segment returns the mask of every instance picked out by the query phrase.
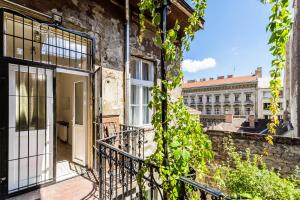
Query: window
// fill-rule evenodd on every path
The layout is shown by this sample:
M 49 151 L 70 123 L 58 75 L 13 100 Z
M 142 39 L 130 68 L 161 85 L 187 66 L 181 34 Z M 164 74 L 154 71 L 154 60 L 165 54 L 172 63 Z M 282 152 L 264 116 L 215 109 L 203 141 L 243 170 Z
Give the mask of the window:
M 206 114 L 209 115 L 211 114 L 211 109 L 212 108 L 208 107 L 206 109 Z
M 240 94 L 235 94 L 235 100 L 236 102 L 239 101 Z
M 264 111 L 265 110 L 269 110 L 270 103 L 264 103 L 263 106 Z
M 278 103 L 278 108 L 281 110 L 283 110 L 283 104 L 282 103 Z
M 199 103 L 202 103 L 203 101 L 202 96 L 199 96 L 198 99 Z
M 271 98 L 271 92 L 269 91 L 264 91 L 263 94 L 263 98 Z
M 246 107 L 245 111 L 246 115 L 250 115 L 251 112 L 251 108 L 250 107 Z
M 215 95 L 215 102 L 217 103 L 221 102 L 218 100 L 220 100 L 219 96 L 220 97 L 218 94 L 216 97 Z
M 225 94 L 225 102 L 229 102 L 229 94 Z
M 184 104 L 187 105 L 188 104 L 188 100 L 185 96 L 184 100 Z
M 131 88 L 130 111 L 130 124 L 135 125 L 141 126 L 142 125 L 150 124 L 151 116 L 151 111 L 148 106 L 150 99 L 150 89 L 153 85 L 154 77 L 154 73 L 153 64 L 147 61 L 140 59 L 135 59 L 135 58 L 131 60 L 130 72 L 131 76 Z
M 25 18 L 16 14 L 12 14 L 4 11 L 4 56 L 9 57 L 49 64 L 67 67 L 77 68 L 85 70 L 92 70 L 92 40 L 86 37 L 75 34 L 44 24 L 42 24 L 34 20 Z
M 269 116 L 268 115 L 264 115 L 264 119 L 267 120 L 269 119 Z
M 218 115 L 220 114 L 220 109 L 221 108 L 217 107 L 215 109 L 215 114 Z
M 210 103 L 210 96 L 207 96 L 207 103 Z
M 191 98 L 191 104 L 195 104 L 195 97 L 193 95 Z
M 240 115 L 240 108 L 239 107 L 235 107 L 234 110 L 234 115 Z
M 246 101 L 251 101 L 251 95 L 252 94 L 248 93 L 246 95 Z
M 224 109 L 224 114 L 228 114 L 230 110 L 230 107 L 229 106 L 225 106 Z

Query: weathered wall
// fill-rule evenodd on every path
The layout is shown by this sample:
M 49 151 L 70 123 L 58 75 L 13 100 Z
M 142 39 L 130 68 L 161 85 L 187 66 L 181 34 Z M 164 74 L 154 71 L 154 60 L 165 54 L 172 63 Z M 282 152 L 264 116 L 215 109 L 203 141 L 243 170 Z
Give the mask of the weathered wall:
M 269 147 L 269 155 L 265 159 L 268 166 L 272 167 L 276 170 L 281 170 L 282 175 L 287 175 L 293 173 L 296 167 L 296 166 L 300 166 L 300 138 L 295 138 L 275 136 L 274 139 L 274 146 L 270 146 L 266 141 L 263 135 L 255 134 L 229 133 L 224 132 L 220 131 L 208 131 L 207 133 L 212 141 L 213 145 L 213 150 L 215 154 L 215 159 L 218 161 L 225 161 L 227 157 L 228 157 L 224 151 L 223 139 L 226 137 L 231 136 L 239 152 L 240 151 L 245 151 L 246 148 L 250 148 L 251 152 L 258 154 L 262 154 L 265 147 Z
M 294 3 L 295 16 L 294 17 L 295 21 L 293 26 L 292 35 L 291 35 L 287 50 L 287 65 L 285 69 L 284 82 L 284 89 L 286 103 L 287 107 L 287 111 L 289 111 L 291 115 L 291 121 L 294 127 L 294 131 L 289 135 L 300 137 L 300 98 L 300 93 L 299 91 L 300 83 L 299 79 L 300 75 L 300 5 L 299 1 L 295 0 Z
M 15 2 L 22 5 L 43 13 L 51 15 L 54 12 L 61 13 L 63 20 L 63 26 L 75 30 L 87 33 L 95 38 L 95 53 L 96 65 L 103 67 L 103 115 L 119 115 L 122 123 L 124 120 L 124 78 L 125 32 L 125 19 L 124 2 L 114 3 L 110 1 L 74 0 L 53 0 L 49 1 L 33 0 L 16 0 Z M 159 51 L 153 42 L 154 32 L 149 28 L 145 31 L 144 40 L 141 45 L 137 41 L 138 29 L 136 13 L 134 15 L 132 11 L 130 29 L 130 43 L 131 55 L 146 58 L 155 61 L 159 55 Z

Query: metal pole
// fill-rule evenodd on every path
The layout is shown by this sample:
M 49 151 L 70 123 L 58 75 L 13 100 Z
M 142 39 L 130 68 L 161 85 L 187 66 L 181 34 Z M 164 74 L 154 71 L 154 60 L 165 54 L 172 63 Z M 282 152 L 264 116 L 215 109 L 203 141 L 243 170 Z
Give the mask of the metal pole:
M 167 146 L 168 148 L 167 140 L 165 135 L 167 131 L 168 127 L 167 120 L 167 102 L 168 104 L 167 98 L 163 98 L 162 103 L 162 120 L 163 136 L 162 134 L 163 142 L 163 147 L 164 153 L 163 166 L 166 167 L 168 166 L 168 153 Z M 167 20 L 168 6 L 170 2 L 169 0 L 163 0 L 163 2 L 161 10 L 161 20 L 160 24 L 161 32 L 161 37 L 163 43 L 166 40 L 167 28 Z M 167 88 L 165 84 L 164 85 L 164 81 L 166 81 L 166 69 L 165 54 L 165 50 L 161 48 L 161 83 L 162 95 L 167 95 Z M 167 200 L 168 198 L 168 189 L 164 189 L 163 192 L 163 200 Z M 167 178 L 168 182 L 169 178 Z

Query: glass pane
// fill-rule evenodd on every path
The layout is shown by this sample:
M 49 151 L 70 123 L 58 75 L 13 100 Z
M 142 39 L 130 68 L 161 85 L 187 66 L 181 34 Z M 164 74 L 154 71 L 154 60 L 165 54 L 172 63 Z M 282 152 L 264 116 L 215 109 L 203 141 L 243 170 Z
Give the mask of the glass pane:
M 23 39 L 18 38 L 14 38 L 15 40 L 15 58 L 19 58 L 22 59 L 23 57 Z
M 153 81 L 152 74 L 151 66 L 147 63 L 144 63 L 143 61 L 142 66 L 142 80 Z
M 13 51 L 14 53 L 13 44 L 13 38 L 14 37 L 10 36 L 5 35 L 4 38 L 5 36 L 4 40 L 5 38 L 5 49 L 4 53 L 5 51 L 5 56 L 9 57 L 13 57 Z
M 131 85 L 131 104 L 139 104 L 139 87 L 134 85 Z
M 41 56 L 41 44 L 36 42 L 34 42 L 33 45 L 33 55 L 34 61 L 39 62 L 40 62 Z
M 136 79 L 140 79 L 139 72 L 140 74 L 139 69 L 139 63 L 135 60 L 133 59 L 132 61 L 131 59 L 130 66 L 131 64 L 130 69 L 131 78 Z
M 38 99 L 38 117 L 37 115 L 38 119 L 38 129 L 46 129 L 46 97 L 43 97 L 39 96 Z
M 143 87 L 143 104 L 147 104 L 148 105 L 150 98 L 149 99 L 150 94 L 149 96 L 150 91 L 149 93 L 149 88 L 147 87 Z
M 21 73 L 16 72 L 15 77 L 16 75 L 16 95 L 19 96 L 24 96 L 24 97 L 28 96 L 28 74 L 25 72 L 19 72 Z
M 30 97 L 29 100 L 29 130 L 35 130 L 37 129 L 38 119 L 38 98 L 36 97 Z
M 70 49 L 74 51 L 76 51 L 75 40 L 75 35 L 74 34 L 70 34 Z
M 81 68 L 81 53 L 76 53 L 76 66 L 77 68 Z
M 131 119 L 130 117 L 131 121 L 131 124 L 135 125 L 139 125 L 139 107 L 137 106 L 131 106 Z
M 36 22 L 33 22 L 33 41 L 40 43 L 41 41 L 41 27 L 40 23 Z
M 83 125 L 83 105 L 84 107 L 83 100 L 83 82 L 77 82 L 79 83 L 75 83 L 75 124 L 82 125 Z
M 28 87 L 29 92 L 29 96 L 33 97 L 37 96 L 37 77 L 36 73 L 30 73 L 29 76 L 29 89 Z
M 42 96 L 46 96 L 46 84 L 45 75 L 43 74 L 39 74 L 38 77 L 38 84 L 37 89 L 38 87 L 38 93 L 37 95 L 41 97 Z
M 4 16 L 4 32 L 7 34 L 13 35 L 13 15 L 9 13 L 6 13 L 5 11 Z
M 88 69 L 87 66 L 87 55 L 86 54 L 82 54 L 82 69 L 87 70 Z
M 44 25 L 42 25 L 41 28 L 41 42 L 44 43 L 48 44 L 49 40 L 48 42 L 48 26 Z
M 150 118 L 149 114 L 150 114 L 148 106 L 143 106 L 143 124 L 149 124 L 150 122 Z
M 77 52 L 81 52 L 81 37 L 77 35 L 76 38 L 76 50 Z
M 32 52 L 34 49 L 32 47 L 32 41 L 26 40 L 24 40 L 24 59 L 28 60 L 32 60 Z
M 28 97 L 22 97 L 16 96 L 16 131 L 24 131 L 28 130 Z
M 48 63 L 48 58 L 49 46 L 45 44 L 42 44 L 42 52 L 41 50 L 42 56 L 42 62 L 44 63 Z
M 23 18 L 15 15 L 14 18 L 15 24 L 14 22 L 15 31 L 14 29 L 15 33 L 15 37 L 16 36 L 23 38 Z
M 24 38 L 29 39 L 27 40 L 32 40 L 32 34 L 33 36 L 32 29 L 32 20 L 26 19 L 24 17 Z

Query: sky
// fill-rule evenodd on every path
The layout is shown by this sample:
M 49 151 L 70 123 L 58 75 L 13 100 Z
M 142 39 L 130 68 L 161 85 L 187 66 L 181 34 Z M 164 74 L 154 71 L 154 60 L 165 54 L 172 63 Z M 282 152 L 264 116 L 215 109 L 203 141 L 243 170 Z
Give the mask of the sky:
M 182 64 L 184 72 L 185 80 L 214 77 L 231 74 L 236 75 L 245 75 L 253 73 L 257 67 L 263 67 L 263 77 L 269 77 L 270 65 L 272 58 L 268 50 L 269 48 L 267 43 L 269 35 L 266 31 L 266 27 L 270 13 L 270 9 L 268 5 L 261 4 L 259 0 L 208 0 L 205 21 L 205 25 L 204 30 L 198 31 L 194 40 L 191 45 L 191 50 L 184 53 L 184 60 Z

